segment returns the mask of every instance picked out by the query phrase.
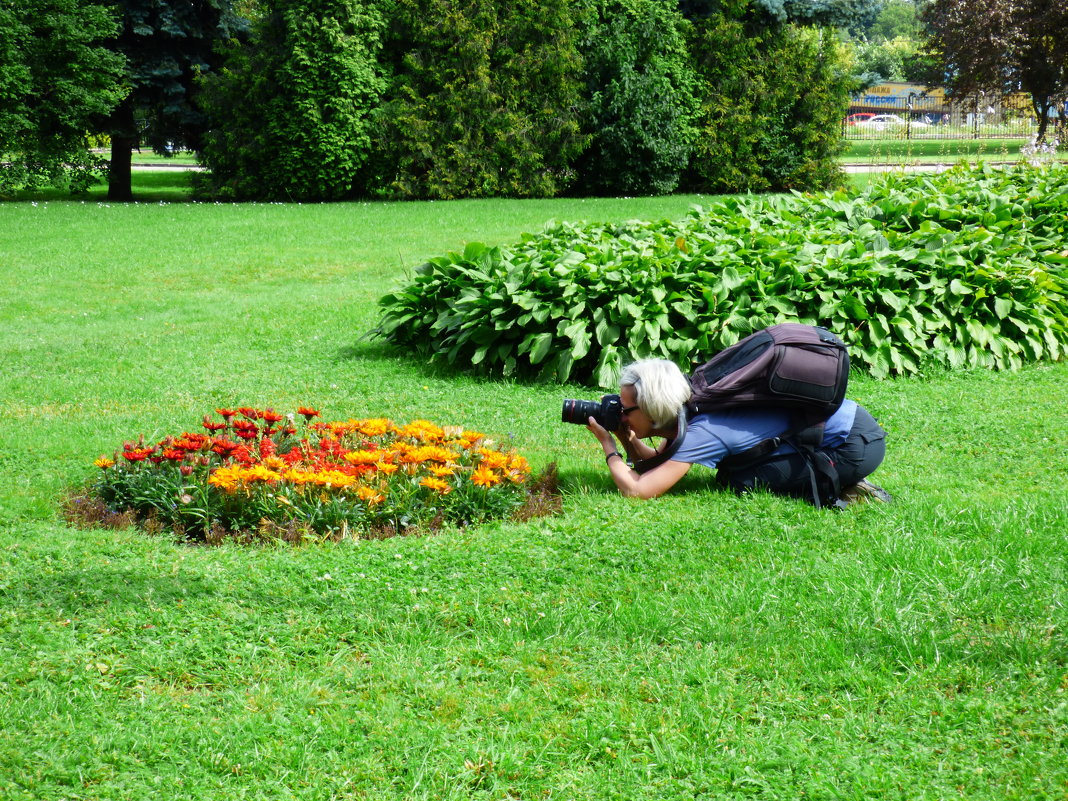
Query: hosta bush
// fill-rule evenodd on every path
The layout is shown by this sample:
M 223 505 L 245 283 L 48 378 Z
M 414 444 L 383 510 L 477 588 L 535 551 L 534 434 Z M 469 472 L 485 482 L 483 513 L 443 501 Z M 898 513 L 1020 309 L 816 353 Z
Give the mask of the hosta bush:
M 529 464 L 519 453 L 500 449 L 482 433 L 418 420 L 400 426 L 383 418 L 314 423 L 319 411 L 302 407 L 296 415 L 283 415 L 270 409 L 218 409 L 216 418 L 205 416 L 201 432 L 186 432 L 151 443 L 127 441 L 112 457 L 101 457 L 94 463 L 102 470 L 97 480 L 69 506 L 96 508 L 96 520 L 113 514 L 175 530 L 189 538 L 215 541 L 229 535 L 290 539 L 393 534 L 444 523 L 465 524 L 507 516 L 526 504 Z M 79 518 L 93 520 L 94 515 L 83 510 Z
M 889 176 L 856 193 L 734 198 L 696 210 L 680 222 L 633 222 L 617 225 L 556 224 L 513 245 L 491 248 L 475 243 L 416 268 L 410 282 L 383 297 L 377 334 L 408 350 L 485 372 L 612 385 L 623 362 L 643 356 L 670 357 L 685 368 L 767 324 L 793 320 L 826 326 L 846 339 L 855 365 L 877 376 L 920 372 L 928 366 L 1014 368 L 1033 360 L 1062 358 L 1068 342 L 1068 165 L 1040 169 L 958 168 L 940 175 Z

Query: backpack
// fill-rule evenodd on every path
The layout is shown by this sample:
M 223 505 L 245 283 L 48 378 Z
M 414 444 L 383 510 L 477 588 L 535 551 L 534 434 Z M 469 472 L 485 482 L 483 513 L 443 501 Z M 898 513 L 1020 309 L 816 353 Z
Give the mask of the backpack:
M 670 459 L 681 443 L 688 418 L 703 413 L 746 406 L 784 408 L 791 411 L 791 426 L 782 435 L 762 442 L 744 453 L 731 455 L 723 460 L 716 471 L 722 484 L 732 472 L 750 468 L 765 460 L 786 441 L 807 460 L 812 480 L 812 501 L 817 507 L 838 497 L 839 487 L 837 472 L 827 456 L 816 449 L 822 442 L 825 422 L 843 403 L 848 382 L 849 356 L 843 341 L 825 328 L 795 323 L 782 323 L 756 332 L 718 353 L 695 370 L 690 378 L 693 394 L 679 420 L 679 430 L 674 440 L 657 456 L 637 463 L 634 468 L 641 474 Z

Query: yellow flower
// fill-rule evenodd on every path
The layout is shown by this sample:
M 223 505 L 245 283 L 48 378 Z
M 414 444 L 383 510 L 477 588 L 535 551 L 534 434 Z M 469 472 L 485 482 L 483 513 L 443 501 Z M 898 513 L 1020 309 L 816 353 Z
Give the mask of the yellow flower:
M 395 428 L 393 424 L 389 419 L 383 418 L 370 419 L 353 421 L 355 430 L 364 435 L 369 437 L 380 436 Z
M 354 477 L 336 470 L 324 470 L 314 474 L 314 480 L 318 485 L 340 488 L 347 487 L 357 482 Z
M 255 465 L 246 469 L 241 476 L 242 480 L 249 482 L 255 482 L 274 483 L 283 477 L 278 473 L 269 469 L 263 465 Z
M 448 494 L 452 489 L 448 483 L 437 478 L 428 477 L 420 481 L 420 485 L 442 494 Z
M 221 467 L 214 470 L 209 477 L 208 482 L 212 485 L 227 492 L 233 492 L 241 481 L 242 468 L 238 466 L 233 467 Z
M 102 456 L 96 460 L 92 463 L 99 468 L 103 469 L 107 469 L 114 466 L 115 462 L 112 460 Z
M 271 456 L 263 459 L 262 464 L 269 469 L 273 471 L 280 472 L 287 470 L 287 462 L 282 458 L 275 456 Z
M 381 460 L 383 453 L 379 451 L 357 450 L 349 452 L 344 455 L 345 460 L 355 465 L 359 465 L 372 464 Z
M 432 441 L 440 441 L 444 436 L 444 432 L 441 428 L 426 420 L 415 420 L 402 427 L 399 431 L 400 436 L 414 438 L 425 442 Z
M 429 461 L 446 463 L 458 458 L 459 455 L 445 448 L 434 445 L 427 445 L 408 450 L 400 456 L 400 461 L 404 463 L 417 464 Z
M 302 485 L 316 482 L 315 473 L 304 470 L 292 469 L 287 471 L 282 475 L 283 479 L 296 485 Z
M 487 488 L 500 482 L 500 477 L 496 475 L 493 471 L 484 465 L 480 465 L 474 472 L 471 477 L 472 483 Z
M 378 464 L 377 468 L 379 472 L 389 475 L 397 471 L 398 466 L 395 464 L 383 462 Z

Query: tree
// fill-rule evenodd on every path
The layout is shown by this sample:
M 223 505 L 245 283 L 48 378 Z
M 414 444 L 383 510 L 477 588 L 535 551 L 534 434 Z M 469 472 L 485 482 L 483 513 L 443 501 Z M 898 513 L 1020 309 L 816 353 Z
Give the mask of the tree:
M 124 62 L 122 56 L 107 49 L 102 42 L 116 33 L 118 24 L 108 9 L 91 0 L 0 0 L 0 157 L 5 163 L 0 172 L 0 192 L 66 182 L 74 190 L 82 189 L 107 167 L 105 161 L 89 153 L 87 134 L 94 116 L 108 113 L 122 97 L 121 76 Z
M 352 195 L 371 147 L 371 114 L 377 106 L 385 84 L 378 59 L 383 21 L 375 7 L 361 0 L 264 0 L 250 43 L 235 49 L 224 70 L 206 78 L 203 104 L 214 124 L 205 137 L 201 160 L 211 171 L 202 183 L 214 197 L 263 200 L 336 200 Z
M 889 42 L 901 39 L 918 42 L 923 36 L 923 27 L 919 20 L 916 5 L 912 0 L 887 0 L 873 23 L 867 32 L 868 40 L 875 42 Z
M 245 35 L 248 23 L 233 12 L 230 0 L 117 0 L 122 26 L 120 34 L 112 43 L 113 49 L 125 56 L 127 64 L 126 77 L 130 92 L 102 123 L 102 128 L 111 136 L 111 163 L 108 199 L 122 201 L 131 200 L 131 152 L 143 141 L 161 154 L 173 147 L 199 148 L 207 119 L 194 102 L 199 77 L 218 67 L 222 58 L 219 43 Z
M 578 53 L 571 0 L 393 0 L 385 56 L 393 77 L 376 121 L 376 155 L 368 185 L 377 194 L 396 198 L 515 197 L 548 197 L 558 194 L 574 181 L 573 162 L 587 144 L 581 128 L 582 60 Z
M 1038 140 L 1045 140 L 1052 110 L 1068 100 L 1068 5 L 1062 0 L 935 0 L 921 12 L 929 28 L 929 49 L 941 59 L 947 78 L 942 82 L 958 97 L 978 97 L 982 93 L 1007 94 L 1021 90 L 1029 93 L 1038 122 Z
M 670 193 L 676 188 L 689 157 L 692 134 L 691 122 L 695 109 L 693 86 L 695 78 L 688 56 L 683 19 L 671 5 L 658 0 L 595 0 L 583 29 L 588 111 L 587 129 L 592 133 L 591 143 L 578 162 L 577 190 L 584 193 L 641 195 Z
M 764 7 L 749 7 L 745 0 L 736 0 L 722 10 L 694 19 L 691 49 L 699 78 L 696 93 L 701 103 L 695 123 L 697 133 L 686 178 L 686 188 L 697 191 L 727 192 L 825 188 L 841 178 L 835 157 L 841 148 L 841 120 L 847 110 L 852 80 L 845 74 L 844 53 L 836 35 L 825 29 L 770 22 Z

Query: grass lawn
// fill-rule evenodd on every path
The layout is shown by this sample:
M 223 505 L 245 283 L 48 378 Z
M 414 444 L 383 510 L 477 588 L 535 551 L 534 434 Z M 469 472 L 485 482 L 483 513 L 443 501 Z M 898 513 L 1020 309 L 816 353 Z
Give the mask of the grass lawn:
M 846 139 L 847 148 L 839 157 L 843 163 L 862 163 L 885 164 L 908 163 L 950 163 L 961 160 L 997 162 L 1022 160 L 1021 148 L 1029 144 L 1031 140 L 1018 138 L 996 139 L 906 139 L 900 137 L 879 139 Z M 1068 151 L 1062 149 L 1056 156 L 1061 159 L 1068 157 Z
M 590 434 L 559 422 L 561 399 L 596 397 L 590 388 L 480 380 L 429 368 L 363 337 L 376 320 L 375 301 L 409 266 L 473 240 L 507 242 L 554 219 L 675 218 L 706 198 L 231 205 L 180 203 L 179 176 L 137 173 L 138 205 L 39 197 L 0 205 L 0 257 L 10 277 L 0 288 L 0 595 L 0 798 L 18 801 L 93 799 L 657 799 L 740 798 L 1064 799 L 1068 794 L 1068 621 L 1064 555 L 1068 516 L 1068 363 L 1034 365 L 1014 374 L 967 372 L 888 382 L 855 376 L 851 391 L 890 431 L 888 460 L 875 476 L 897 501 L 833 513 L 762 494 L 740 499 L 717 491 L 699 468 L 665 499 L 643 503 L 618 497 Z M 300 547 L 193 547 L 133 531 L 69 530 L 56 515 L 64 489 L 92 477 L 92 460 L 128 439 L 192 428 L 217 405 L 318 406 L 329 419 L 379 415 L 465 425 L 508 439 L 538 467 L 557 461 L 566 491 L 563 515 L 523 524 L 505 523 L 436 535 Z

